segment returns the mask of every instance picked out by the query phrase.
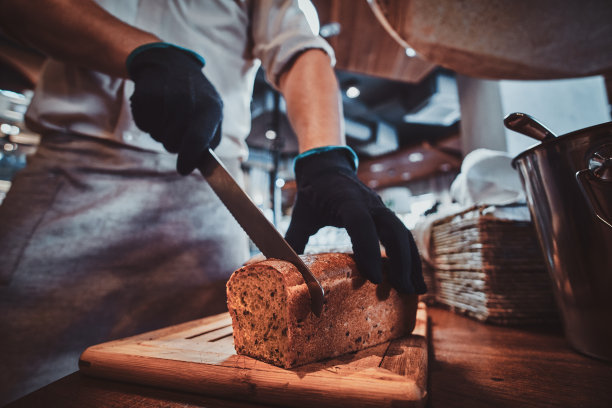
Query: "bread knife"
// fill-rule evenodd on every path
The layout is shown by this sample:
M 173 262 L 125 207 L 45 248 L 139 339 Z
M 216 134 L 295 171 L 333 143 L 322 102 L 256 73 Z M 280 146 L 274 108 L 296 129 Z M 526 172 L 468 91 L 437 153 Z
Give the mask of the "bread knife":
M 258 248 L 267 258 L 273 258 L 282 260 L 292 263 L 298 269 L 307 285 L 311 300 L 311 309 L 316 316 L 321 316 L 324 300 L 324 291 L 320 283 L 297 254 L 273 225 L 233 178 L 212 150 L 208 149 L 201 157 L 198 168 L 215 193 Z

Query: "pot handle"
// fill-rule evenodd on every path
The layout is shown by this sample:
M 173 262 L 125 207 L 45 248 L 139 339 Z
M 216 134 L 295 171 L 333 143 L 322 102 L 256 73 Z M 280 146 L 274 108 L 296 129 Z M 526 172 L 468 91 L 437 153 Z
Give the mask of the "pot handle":
M 597 152 L 592 155 L 589 161 L 589 168 L 576 172 L 576 178 L 578 183 L 590 207 L 593 214 L 601 221 L 612 229 L 612 144 L 607 144 L 600 148 Z

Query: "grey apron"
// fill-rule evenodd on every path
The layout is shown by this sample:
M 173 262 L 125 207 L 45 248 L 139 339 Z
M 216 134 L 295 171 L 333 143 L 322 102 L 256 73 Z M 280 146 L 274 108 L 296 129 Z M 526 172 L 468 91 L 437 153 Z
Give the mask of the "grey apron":
M 196 171 L 185 178 L 175 172 L 175 156 L 142 150 L 107 140 L 56 134 L 47 135 L 26 168 L 19 172 L 0 209 L 0 367 L 0 405 L 76 370 L 80 353 L 88 346 L 225 311 L 225 281 L 248 257 L 248 241 L 242 230 Z M 240 175 L 239 162 L 225 164 L 236 176 Z

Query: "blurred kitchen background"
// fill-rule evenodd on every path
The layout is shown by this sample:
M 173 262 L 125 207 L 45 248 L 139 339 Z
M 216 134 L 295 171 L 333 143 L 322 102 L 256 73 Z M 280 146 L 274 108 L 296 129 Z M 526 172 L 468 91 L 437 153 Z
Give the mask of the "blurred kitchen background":
M 359 177 L 379 194 L 387 205 L 417 234 L 435 224 L 444 227 L 444 216 L 459 214 L 462 218 L 476 205 L 476 221 L 487 213 L 479 207 L 490 202 L 460 202 L 461 185 L 454 190 L 450 188 L 461 172 L 465 157 L 474 151 L 489 152 L 511 158 L 535 144 L 535 140 L 503 128 L 503 117 L 512 112 L 525 112 L 546 123 L 557 135 L 608 121 L 611 113 L 612 77 L 603 75 L 611 66 L 610 2 L 591 2 L 601 7 L 579 14 L 572 7 L 551 7 L 548 1 L 527 13 L 528 2 L 518 2 L 512 13 L 504 9 L 503 1 L 454 2 L 347 0 L 317 0 L 312 3 L 300 2 L 305 12 L 319 18 L 320 24 L 313 19 L 313 28 L 329 41 L 336 53 L 336 72 L 343 97 L 347 142 L 360 156 Z M 297 153 L 297 142 L 286 117 L 283 98 L 265 82 L 261 71 L 257 78 L 252 104 L 252 131 L 247 140 L 250 150 L 249 160 L 243 165 L 249 195 L 282 232 L 287 228 L 296 191 L 292 163 Z M 35 150 L 40 138 L 24 126 L 23 116 L 31 97 L 45 55 L 0 36 L 0 201 L 9 189 L 11 181 Z M 457 286 L 457 280 L 444 290 L 446 275 L 433 276 L 428 276 L 432 296 L 482 320 L 494 315 L 492 305 L 477 297 L 487 297 L 482 285 L 460 283 L 460 289 L 449 295 L 443 291 Z M 309 251 L 316 252 L 323 249 L 350 250 L 350 243 L 344 231 L 327 227 L 309 241 Z M 431 236 L 418 239 L 427 265 L 435 270 Z M 529 222 L 528 212 L 522 213 L 521 229 Z M 590 30 L 603 21 L 607 21 L 603 29 Z M 471 297 L 467 300 L 456 299 L 467 291 Z M 521 207 L 521 202 L 518 198 L 510 204 Z M 543 10 L 549 12 L 544 22 L 541 17 Z M 475 283 L 479 278 L 471 276 L 468 280 Z M 427 217 L 433 221 L 423 228 Z

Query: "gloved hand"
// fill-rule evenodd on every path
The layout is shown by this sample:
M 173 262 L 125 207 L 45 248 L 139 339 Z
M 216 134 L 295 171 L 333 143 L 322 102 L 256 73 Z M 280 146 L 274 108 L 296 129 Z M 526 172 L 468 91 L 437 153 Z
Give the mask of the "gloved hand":
M 131 53 L 126 62 L 130 79 L 134 81 L 135 89 L 131 99 L 131 109 L 136 125 L 142 130 L 150 134 L 156 141 L 161 142 L 166 150 L 172 153 L 178 153 L 177 171 L 184 175 L 191 173 L 197 165 L 198 159 L 206 149 L 216 147 L 220 141 L 223 103 L 215 88 L 201 72 L 205 62 L 199 55 L 191 51 L 165 43 L 152 43 L 137 48 Z
M 297 196 L 290 225 L 285 238 L 297 253 L 303 253 L 309 237 L 325 226 L 345 227 L 352 241 L 355 262 L 359 270 L 367 279 L 376 284 L 382 282 L 382 270 L 379 240 L 385 248 L 390 265 L 389 280 L 392 286 L 400 292 L 422 294 L 426 292 L 426 286 L 423 279 L 420 259 L 416 245 L 411 233 L 394 213 L 386 207 L 379 196 L 372 190 L 359 181 L 356 174 L 357 166 L 357 157 L 350 148 L 344 146 L 314 149 L 301 154 L 296 160 L 295 167 L 297 186 Z

